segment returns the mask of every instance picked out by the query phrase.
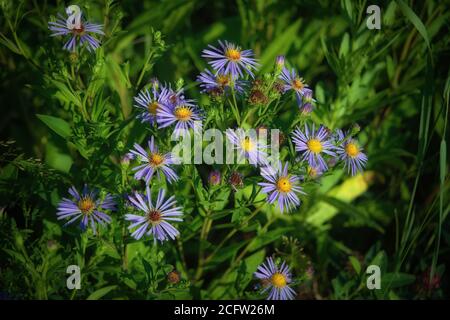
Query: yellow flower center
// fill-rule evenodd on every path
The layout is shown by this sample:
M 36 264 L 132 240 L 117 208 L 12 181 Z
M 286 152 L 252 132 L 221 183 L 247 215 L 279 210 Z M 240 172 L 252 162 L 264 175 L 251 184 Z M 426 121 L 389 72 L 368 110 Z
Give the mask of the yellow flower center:
M 357 156 L 359 153 L 359 149 L 357 145 L 353 143 L 348 143 L 345 147 L 345 151 L 347 154 L 349 156 L 353 158 Z
M 162 154 L 158 153 L 151 153 L 148 158 L 148 160 L 149 164 L 153 167 L 156 167 L 160 165 L 164 162 L 164 157 Z
M 292 81 L 292 86 L 295 90 L 299 91 L 303 89 L 305 85 L 302 80 L 304 79 L 298 78 L 297 78 Z
M 230 60 L 235 62 L 240 60 L 241 56 L 240 50 L 232 48 L 228 48 L 225 53 L 225 56 Z
M 244 151 L 249 152 L 253 150 L 255 146 L 251 139 L 249 137 L 245 137 L 241 142 L 241 146 Z
M 272 285 L 278 288 L 282 288 L 286 286 L 287 283 L 286 278 L 284 275 L 278 272 L 274 274 L 273 275 L 271 278 Z
M 281 192 L 282 192 L 286 193 L 291 191 L 292 189 L 292 185 L 288 177 L 280 177 L 277 182 L 277 189 Z
M 230 79 L 231 78 L 227 75 L 218 75 L 216 79 L 217 82 L 219 86 L 225 87 L 225 86 L 229 85 Z
M 316 154 L 320 153 L 322 150 L 322 146 L 321 142 L 317 139 L 313 138 L 314 139 L 310 139 L 307 143 L 307 146 L 310 151 Z
M 154 115 L 156 115 L 157 111 L 158 107 L 159 109 L 159 104 L 156 102 L 152 102 L 148 104 L 147 108 L 149 113 L 150 113 Z
M 85 198 L 81 198 L 78 203 L 78 206 L 80 210 L 83 214 L 90 214 L 95 208 L 95 204 L 93 200 L 89 197 L 83 197 Z
M 149 222 L 155 225 L 155 224 L 159 224 L 161 221 L 161 215 L 160 211 L 156 210 L 150 210 L 147 214 L 147 218 Z
M 192 111 L 189 107 L 183 106 L 179 107 L 177 107 L 174 112 L 176 118 L 181 121 L 186 121 L 190 120 L 192 115 Z

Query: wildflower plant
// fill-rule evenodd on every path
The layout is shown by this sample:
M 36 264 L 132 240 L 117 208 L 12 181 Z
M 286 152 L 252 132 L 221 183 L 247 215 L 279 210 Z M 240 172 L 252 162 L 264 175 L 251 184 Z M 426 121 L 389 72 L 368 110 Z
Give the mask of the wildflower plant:
M 18 142 L 30 140 L 36 144 L 21 153 L 12 147 L 16 143 L 0 141 L 2 194 L 9 195 L 7 205 L 0 205 L 0 222 L 5 258 L 5 279 L 12 276 L 16 267 L 26 279 L 25 284 L 9 286 L 17 292 L 26 287 L 26 297 L 41 299 L 127 298 L 134 299 L 254 299 L 287 300 L 326 296 L 330 298 L 401 297 L 401 283 L 411 283 L 410 264 L 402 264 L 411 254 L 410 240 L 428 228 L 415 228 L 411 196 L 415 195 L 418 179 L 411 189 L 407 181 L 394 189 L 383 185 L 396 170 L 383 170 L 394 164 L 405 174 L 423 166 L 431 136 L 425 133 L 432 117 L 445 112 L 421 106 L 419 156 L 408 170 L 404 159 L 413 154 L 395 147 L 399 137 L 390 133 L 402 126 L 400 120 L 384 121 L 393 113 L 408 114 L 405 105 L 421 100 L 424 104 L 437 94 L 424 84 L 425 99 L 404 100 L 407 94 L 415 95 L 426 65 L 415 61 L 411 52 L 431 52 L 434 47 L 420 43 L 417 32 L 405 39 L 406 19 L 393 23 L 386 29 L 396 35 L 376 37 L 365 47 L 370 32 L 361 29 L 356 12 L 364 12 L 345 1 L 342 14 L 332 18 L 339 27 L 330 33 L 329 24 L 294 19 L 290 8 L 283 9 L 283 17 L 290 17 L 287 24 L 257 25 L 253 16 L 258 10 L 276 20 L 274 5 L 251 9 L 239 3 L 242 32 L 227 34 L 230 22 L 213 24 L 201 34 L 180 22 L 192 9 L 179 3 L 142 4 L 143 13 L 114 1 L 82 2 L 65 7 L 35 4 L 29 11 L 43 16 L 30 18 L 21 9 L 1 4 L 10 32 L 0 34 L 2 71 L 9 75 L 32 69 L 33 77 L 21 76 L 20 94 L 10 95 L 27 101 L 35 109 L 21 107 L 10 119 L 18 120 L 23 113 L 29 135 Z M 363 292 L 363 266 L 373 263 L 386 266 L 390 279 L 402 278 L 393 287 L 379 292 Z M 393 228 L 399 197 L 409 203 L 400 222 L 406 231 L 396 239 L 395 257 L 386 257 L 394 248 L 382 249 L 384 233 Z M 67 291 L 64 273 L 69 261 L 78 264 L 83 275 L 81 290 Z M 32 25 L 45 24 L 27 46 L 17 28 L 22 15 Z M 377 238 L 377 244 L 368 246 L 362 255 L 344 236 L 353 230 L 360 239 Z M 421 265 L 420 273 L 427 269 L 431 283 L 442 276 L 443 270 L 434 259 L 431 271 Z M 199 6 L 220 9 L 218 4 L 193 1 L 192 12 Z M 387 8 L 386 20 L 403 10 L 401 5 Z M 335 270 L 343 260 L 349 260 L 352 272 Z M 436 131 L 444 137 L 446 123 L 436 118 Z M 442 219 L 446 202 L 433 200 L 433 211 L 440 203 Z M 395 51 L 385 58 L 373 48 Z M 429 7 L 422 14 L 440 11 L 442 6 Z M 24 156 L 32 151 L 44 160 Z M 365 70 L 368 60 L 372 58 L 373 70 Z M 368 189 L 379 183 L 383 191 Z M 437 190 L 447 182 L 445 173 Z M 438 21 L 430 30 L 438 31 Z M 14 51 L 14 58 L 4 53 Z

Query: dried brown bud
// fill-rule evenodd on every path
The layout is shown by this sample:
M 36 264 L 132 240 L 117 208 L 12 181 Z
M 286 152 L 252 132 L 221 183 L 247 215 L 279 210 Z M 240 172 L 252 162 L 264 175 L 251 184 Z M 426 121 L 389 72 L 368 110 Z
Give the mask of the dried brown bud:
M 269 99 L 268 98 L 261 90 L 257 89 L 253 89 L 250 93 L 249 99 L 249 103 L 254 105 L 259 104 L 264 104 L 268 103 Z
M 179 272 L 175 270 L 173 270 L 167 274 L 167 279 L 169 283 L 176 284 L 180 282 L 181 277 Z
M 243 175 L 238 172 L 235 171 L 230 174 L 229 181 L 230 185 L 236 190 L 236 188 L 239 188 L 243 186 Z
M 284 86 L 280 81 L 279 83 L 278 81 L 274 83 L 273 88 L 276 91 L 280 94 L 282 94 L 284 91 Z

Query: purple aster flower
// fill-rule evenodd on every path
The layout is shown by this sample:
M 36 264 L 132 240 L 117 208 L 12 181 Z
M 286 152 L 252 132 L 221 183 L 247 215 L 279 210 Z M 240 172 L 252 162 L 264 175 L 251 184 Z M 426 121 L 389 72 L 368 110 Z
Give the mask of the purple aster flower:
M 170 93 L 166 102 L 166 104 L 172 107 L 179 105 L 195 106 L 195 101 L 191 99 L 186 99 L 183 88 L 181 88 L 176 91 L 172 88 L 170 84 L 169 85 L 165 87 L 168 88 L 169 92 Z
M 53 32 L 51 36 L 63 36 L 70 35 L 71 37 L 62 48 L 71 51 L 75 51 L 78 41 L 80 46 L 86 43 L 89 52 L 98 48 L 100 44 L 99 40 L 95 38 L 92 34 L 105 35 L 102 30 L 103 26 L 100 24 L 93 24 L 82 19 L 82 13 L 80 9 L 77 5 L 72 5 L 66 8 L 67 18 L 58 13 L 58 18 L 55 22 L 51 21 L 48 23 L 49 29 Z
M 229 141 L 234 145 L 236 150 L 238 150 L 238 161 L 244 159 L 248 159 L 249 163 L 256 166 L 259 164 L 267 165 L 267 154 L 265 150 L 267 149 L 267 145 L 263 145 L 257 138 L 256 133 L 254 137 L 241 128 L 235 129 L 237 130 L 229 129 L 226 130 L 226 135 Z
M 201 129 L 201 121 L 203 117 L 201 110 L 189 100 L 185 100 L 184 97 L 176 96 L 172 96 L 173 104 L 171 100 L 166 104 L 157 109 L 157 121 L 160 128 L 164 128 L 169 126 L 175 124 L 174 133 L 176 137 L 183 136 L 187 133 L 190 128 L 195 129 Z
M 306 88 L 305 90 L 304 88 L 304 93 L 303 98 L 300 105 L 299 105 L 301 113 L 307 114 L 313 111 L 313 102 L 317 101 L 312 97 L 313 95 L 313 91 L 310 89 Z
M 277 170 L 271 166 L 263 167 L 261 169 L 261 176 L 269 182 L 264 182 L 258 183 L 262 188 L 262 192 L 268 194 L 268 203 L 272 204 L 276 201 L 278 201 L 278 205 L 282 214 L 284 211 L 288 212 L 300 205 L 300 200 L 296 193 L 305 194 L 302 189 L 298 184 L 300 177 L 288 174 L 288 163 L 286 162 L 283 168 L 281 161 L 279 161 Z
M 303 78 L 299 77 L 294 69 L 293 70 L 292 68 L 290 72 L 287 68 L 283 68 L 283 70 L 279 78 L 285 82 L 284 88 L 285 92 L 289 90 L 294 90 L 297 100 L 298 104 L 300 105 L 302 101 L 302 97 L 307 93 L 308 85 L 304 82 Z
M 96 225 L 97 223 L 104 225 L 111 222 L 111 217 L 99 210 L 114 210 L 116 209 L 113 197 L 108 193 L 103 200 L 97 198 L 99 192 L 89 190 L 89 188 L 85 185 L 81 194 L 72 186 L 68 191 L 73 198 L 74 199 L 63 198 L 59 204 L 57 210 L 57 218 L 58 220 L 70 218 L 70 220 L 65 223 L 64 226 L 68 225 L 81 218 L 80 226 L 83 231 L 90 225 L 95 235 L 97 229 Z
M 199 82 L 203 93 L 207 93 L 215 95 L 220 95 L 229 92 L 232 86 L 236 92 L 236 93 L 240 94 L 244 93 L 244 89 L 246 82 L 242 80 L 234 79 L 229 75 L 218 72 L 215 76 L 210 70 L 206 69 L 197 77 L 197 82 Z
M 284 261 L 279 268 L 270 256 L 269 258 L 266 259 L 266 263 L 261 264 L 257 269 L 257 270 L 254 274 L 256 278 L 261 280 L 263 284 L 264 288 L 262 292 L 270 291 L 269 295 L 266 300 L 292 300 L 296 297 L 296 292 L 288 286 L 292 281 L 292 276 L 289 268 Z
M 342 130 L 338 129 L 337 132 L 338 141 L 339 146 L 338 146 L 336 151 L 338 155 L 339 159 L 344 161 L 344 166 L 352 176 L 356 175 L 358 172 L 362 172 L 368 160 L 367 156 L 363 153 L 363 149 L 361 148 L 356 140 L 350 137 L 347 138 L 344 134 Z
M 175 163 L 171 153 L 163 154 L 159 152 L 157 147 L 154 141 L 153 135 L 148 142 L 149 150 L 148 154 L 138 143 L 134 143 L 134 149 L 129 152 L 136 156 L 138 160 L 141 164 L 132 169 L 136 172 L 134 176 L 136 180 L 145 179 L 147 186 L 155 173 L 161 181 L 161 171 L 165 176 L 170 184 L 171 183 L 178 180 L 178 177 L 175 171 L 169 166 Z
M 137 104 L 134 106 L 139 109 L 140 109 L 141 113 L 136 117 L 142 121 L 140 122 L 148 122 L 152 124 L 156 123 L 156 117 L 158 109 L 164 104 L 166 104 L 172 92 L 166 88 L 162 86 L 159 90 L 154 86 L 151 92 L 148 90 L 142 90 L 134 99 Z
M 130 230 L 136 228 L 131 235 L 137 240 L 141 239 L 144 234 L 153 235 L 154 241 L 158 240 L 162 242 L 170 239 L 174 240 L 179 235 L 179 231 L 167 221 L 183 221 L 182 217 L 181 207 L 173 207 L 177 204 L 174 196 L 164 200 L 165 193 L 164 189 L 160 189 L 155 203 L 152 202 L 150 189 L 147 185 L 145 200 L 139 193 L 135 193 L 134 196 L 129 196 L 129 200 L 133 205 L 136 208 L 144 213 L 143 215 L 129 214 L 125 214 L 125 219 L 133 223 L 127 228 Z
M 211 45 L 208 45 L 209 49 L 204 49 L 202 56 L 203 57 L 210 59 L 209 63 L 218 73 L 229 74 L 235 79 L 239 77 L 243 77 L 243 68 L 252 77 L 254 77 L 252 70 L 257 68 L 258 64 L 254 58 L 254 54 L 252 50 L 243 50 L 234 44 L 227 41 L 223 42 L 219 40 L 219 49 Z
M 304 133 L 297 128 L 293 134 L 293 141 L 295 145 L 295 150 L 301 152 L 303 155 L 303 160 L 307 160 L 309 165 L 312 167 L 320 166 L 323 170 L 327 170 L 327 165 L 322 156 L 323 153 L 327 154 L 331 156 L 336 156 L 332 150 L 334 147 L 328 138 L 329 134 L 327 129 L 321 125 L 316 132 L 314 124 L 313 123 L 311 132 L 306 123 Z

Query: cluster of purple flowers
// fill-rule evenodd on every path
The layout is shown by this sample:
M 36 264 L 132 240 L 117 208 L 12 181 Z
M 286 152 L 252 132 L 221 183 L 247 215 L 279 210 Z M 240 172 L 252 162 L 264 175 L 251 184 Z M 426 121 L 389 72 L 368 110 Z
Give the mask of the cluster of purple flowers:
M 203 118 L 202 112 L 193 99 L 186 99 L 182 88 L 176 91 L 169 86 L 163 85 L 155 81 L 152 85 L 152 90 L 144 89 L 134 98 L 136 103 L 135 107 L 139 109 L 140 113 L 137 117 L 143 122 L 147 122 L 151 124 L 157 124 L 159 128 L 165 128 L 173 125 L 175 136 L 185 135 L 190 128 L 195 129 L 194 123 L 197 122 L 201 127 L 201 121 Z
M 125 219 L 130 222 L 129 228 L 132 237 L 138 240 L 145 235 L 153 237 L 154 241 L 164 241 L 177 238 L 179 231 L 170 223 L 183 221 L 182 207 L 178 207 L 174 195 L 166 199 L 164 189 L 159 189 L 156 200 L 152 201 L 151 183 L 153 178 L 164 179 L 170 184 L 176 182 L 179 178 L 174 168 L 175 160 L 172 154 L 160 152 L 153 136 L 148 140 L 148 150 L 136 143 L 124 159 L 127 164 L 133 159 L 139 163 L 133 168 L 135 180 L 144 180 L 146 184 L 145 193 L 135 192 L 127 197 L 133 212 L 125 215 Z M 307 176 L 318 177 L 328 170 L 327 158 L 343 161 L 345 170 L 354 175 L 363 170 L 368 160 L 361 147 L 350 132 L 346 134 L 341 130 L 336 130 L 333 135 L 326 127 L 305 124 L 303 129 L 295 128 L 292 141 L 300 155 L 300 161 L 307 164 Z M 288 212 L 299 207 L 301 202 L 299 196 L 305 194 L 300 184 L 303 177 L 289 172 L 287 163 L 278 162 L 274 165 L 269 164 L 267 153 L 268 146 L 253 137 L 249 137 L 242 128 L 235 130 L 226 130 L 226 136 L 241 156 L 255 166 L 260 166 L 260 172 L 263 182 L 258 183 L 263 193 L 267 194 L 267 203 L 272 204 L 277 203 L 281 212 Z M 151 86 L 140 91 L 134 99 L 138 112 L 137 119 L 159 129 L 173 127 L 173 134 L 177 136 L 184 135 L 191 129 L 196 129 L 195 123 L 201 122 L 204 118 L 203 113 L 194 100 L 187 99 L 182 88 L 174 89 L 170 86 L 154 81 Z M 243 50 L 235 44 L 220 40 L 218 48 L 210 45 L 203 52 L 202 56 L 207 59 L 212 70 L 206 68 L 197 78 L 203 93 L 245 95 L 249 78 L 253 79 L 258 66 L 252 50 Z M 91 226 L 93 233 L 97 233 L 98 225 L 105 225 L 111 222 L 111 217 L 103 211 L 116 211 L 116 204 L 110 193 L 100 197 L 98 192 L 85 186 L 80 194 L 73 186 L 68 190 L 72 198 L 65 198 L 58 204 L 57 219 L 68 219 L 65 225 L 80 221 L 80 226 L 84 230 Z M 48 23 L 53 36 L 71 36 L 63 48 L 75 52 L 78 42 L 81 47 L 86 44 L 89 51 L 97 49 L 100 43 L 94 34 L 103 35 L 102 26 L 98 24 L 92 24 L 82 19 L 82 12 L 78 6 L 73 5 L 66 8 L 67 17 L 59 15 L 57 20 Z M 292 281 L 292 274 L 284 261 L 279 267 L 271 257 L 255 271 L 255 277 L 263 282 L 264 291 L 269 291 L 268 299 L 294 299 L 295 291 L 288 286 Z M 279 56 L 276 61 L 276 80 L 281 82 L 282 93 L 293 92 L 301 112 L 308 113 L 312 111 L 314 102 L 312 90 L 294 69 L 286 69 L 284 56 Z M 213 171 L 209 177 L 210 186 L 218 185 L 222 181 L 220 171 Z M 242 176 L 237 172 L 233 172 L 234 176 L 232 186 L 242 184 Z

